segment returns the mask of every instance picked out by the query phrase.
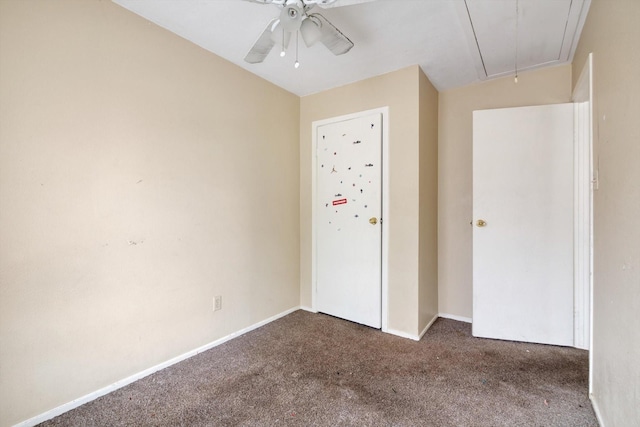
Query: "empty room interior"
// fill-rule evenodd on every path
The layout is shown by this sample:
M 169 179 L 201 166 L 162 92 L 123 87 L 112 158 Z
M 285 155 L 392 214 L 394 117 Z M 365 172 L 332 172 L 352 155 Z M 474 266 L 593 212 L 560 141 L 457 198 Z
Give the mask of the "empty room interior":
M 252 352 L 271 355 L 268 372 L 287 373 L 289 352 L 282 349 L 310 329 L 320 339 L 344 332 L 322 363 L 344 350 L 351 370 L 333 369 L 335 401 L 345 405 L 343 419 L 291 397 L 283 425 L 420 425 L 400 418 L 404 392 L 424 406 L 417 415 L 430 413 L 428 402 L 444 402 L 458 391 L 437 367 L 441 357 L 463 365 L 466 345 L 519 345 L 522 354 L 574 354 L 584 362 L 584 399 L 596 426 L 640 426 L 640 24 L 640 2 L 636 0 L 308 0 L 169 0 L 0 0 L 0 427 L 33 425 L 52 420 L 168 370 L 216 351 L 236 370 Z M 344 375 L 377 377 L 387 381 L 395 406 L 371 401 L 372 390 L 349 387 Z M 241 418 L 210 420 L 209 425 L 269 425 L 277 420 L 247 406 Z M 376 362 L 366 348 L 388 344 L 411 389 L 387 363 L 369 372 Z M 464 418 L 472 413 L 461 407 L 441 425 L 497 425 L 522 414 L 497 414 L 494 422 Z M 541 396 L 535 404 L 559 425 L 576 425 L 551 412 L 563 404 Z M 471 387 L 492 386 L 503 393 L 510 376 L 474 378 Z M 188 418 L 128 421 L 127 425 L 188 425 Z M 312 400 L 310 376 L 287 375 Z M 415 394 L 428 382 L 443 381 L 432 397 Z M 266 333 L 279 341 L 258 348 Z M 308 349 L 317 355 L 326 350 L 310 341 Z M 517 187 L 522 177 L 533 187 Z M 440 425 L 427 417 L 422 425 Z

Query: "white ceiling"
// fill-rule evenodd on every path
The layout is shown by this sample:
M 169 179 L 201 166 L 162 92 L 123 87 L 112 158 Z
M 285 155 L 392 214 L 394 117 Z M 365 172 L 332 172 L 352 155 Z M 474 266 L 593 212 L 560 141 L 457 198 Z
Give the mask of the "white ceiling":
M 243 58 L 270 21 L 279 15 L 279 7 L 238 0 L 112 0 L 118 4 L 253 73 L 299 96 L 307 95 L 418 64 L 438 90 L 446 90 L 490 78 L 514 74 L 516 63 L 516 38 L 518 71 L 571 62 L 591 0 L 381 0 L 369 1 L 339 0 L 334 4 L 360 3 L 324 9 L 317 7 L 312 12 L 319 12 L 354 42 L 355 47 L 344 55 L 334 56 L 320 43 L 308 48 L 300 41 L 299 56 L 300 68 L 294 69 L 295 41 L 291 43 L 286 57 L 281 58 L 276 46 L 263 63 L 249 65 Z

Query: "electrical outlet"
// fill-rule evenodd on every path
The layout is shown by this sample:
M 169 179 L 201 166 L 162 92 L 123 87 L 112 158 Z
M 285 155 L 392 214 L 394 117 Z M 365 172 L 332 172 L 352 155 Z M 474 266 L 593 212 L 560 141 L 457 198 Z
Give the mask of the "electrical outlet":
M 222 309 L 222 296 L 215 296 L 214 298 L 213 311 L 218 311 Z

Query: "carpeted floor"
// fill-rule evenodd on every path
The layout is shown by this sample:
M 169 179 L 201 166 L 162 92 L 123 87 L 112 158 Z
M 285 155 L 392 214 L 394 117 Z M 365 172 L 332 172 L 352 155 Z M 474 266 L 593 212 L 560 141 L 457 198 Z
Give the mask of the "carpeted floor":
M 419 343 L 325 315 L 298 311 L 265 326 L 143 379 L 42 424 L 50 426 L 368 426 L 598 426 L 588 398 L 588 352 L 577 349 L 472 338 L 470 324 L 444 319 L 437 320 Z

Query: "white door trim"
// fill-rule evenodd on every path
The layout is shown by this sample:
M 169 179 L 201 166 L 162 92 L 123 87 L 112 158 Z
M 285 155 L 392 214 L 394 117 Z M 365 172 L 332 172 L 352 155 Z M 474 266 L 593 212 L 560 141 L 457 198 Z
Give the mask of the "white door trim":
M 590 101 L 574 102 L 574 191 L 574 347 L 588 350 L 590 346 L 589 328 L 590 308 L 590 278 L 591 264 L 590 260 L 591 210 L 591 188 L 590 151 Z
M 389 211 L 389 106 L 355 113 L 312 122 L 312 140 L 311 159 L 312 187 L 312 243 L 311 253 L 312 301 L 312 311 L 317 312 L 316 300 L 317 286 L 317 270 L 316 255 L 317 233 L 317 217 L 316 208 L 317 186 L 316 153 L 317 147 L 317 128 L 320 126 L 353 119 L 377 113 L 382 114 L 382 216 L 381 220 L 382 232 L 381 297 L 381 330 L 387 333 L 388 325 L 388 249 L 390 220 Z
M 575 347 L 592 350 L 593 329 L 593 191 L 597 189 L 597 180 L 594 174 L 593 157 L 593 54 L 590 52 L 573 91 L 572 100 L 575 104 L 576 152 L 576 181 L 575 208 L 576 212 L 575 239 L 575 269 L 574 273 L 575 281 Z M 589 355 L 589 393 L 592 394 L 592 367 L 593 361 L 591 350 Z

